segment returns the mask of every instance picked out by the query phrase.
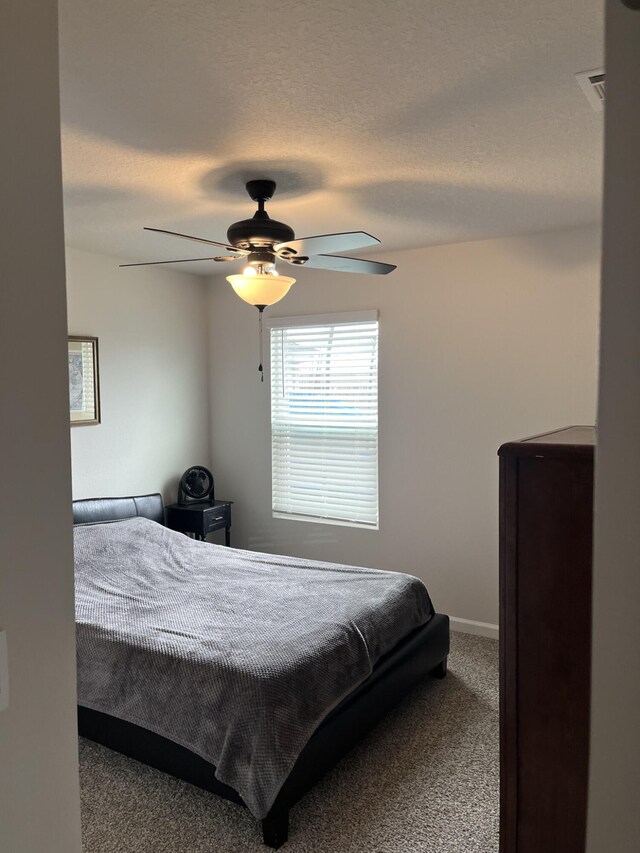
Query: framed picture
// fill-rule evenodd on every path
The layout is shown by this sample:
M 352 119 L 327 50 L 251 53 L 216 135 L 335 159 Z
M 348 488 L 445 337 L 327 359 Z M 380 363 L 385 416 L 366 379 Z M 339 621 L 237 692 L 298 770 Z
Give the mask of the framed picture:
M 98 363 L 98 337 L 80 336 L 68 336 L 69 393 L 70 417 L 71 426 L 86 425 L 95 425 L 100 423 L 99 378 Z

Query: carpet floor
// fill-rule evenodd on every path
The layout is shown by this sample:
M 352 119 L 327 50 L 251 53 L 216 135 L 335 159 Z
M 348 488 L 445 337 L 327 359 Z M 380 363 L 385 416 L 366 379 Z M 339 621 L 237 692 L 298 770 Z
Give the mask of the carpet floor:
M 291 810 L 289 842 L 281 849 L 290 853 L 495 853 L 498 848 L 498 682 L 497 641 L 454 632 L 447 678 L 442 681 L 430 679 L 419 687 Z M 265 853 L 258 822 L 244 809 L 81 738 L 80 755 L 84 853 Z

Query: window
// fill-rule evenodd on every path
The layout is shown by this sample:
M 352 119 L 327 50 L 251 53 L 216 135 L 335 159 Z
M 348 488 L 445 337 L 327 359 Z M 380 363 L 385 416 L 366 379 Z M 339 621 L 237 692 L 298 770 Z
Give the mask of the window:
M 378 363 L 378 312 L 365 313 L 287 318 L 270 321 L 271 367 L 272 503 L 274 516 L 347 524 L 378 528 L 378 416 L 377 385 Z

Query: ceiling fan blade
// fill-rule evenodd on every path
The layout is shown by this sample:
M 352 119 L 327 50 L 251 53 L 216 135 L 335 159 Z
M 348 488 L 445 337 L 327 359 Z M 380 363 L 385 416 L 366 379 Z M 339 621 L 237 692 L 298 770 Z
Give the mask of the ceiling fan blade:
M 288 256 L 307 256 L 346 251 L 379 244 L 380 240 L 365 232 L 348 232 L 343 233 L 313 236 L 274 245 L 274 251 L 284 258 Z
M 244 257 L 249 253 L 245 250 L 236 248 L 230 245 L 193 236 L 156 228 L 144 227 L 144 230 L 146 230 L 169 235 L 223 248 L 238 257 Z
M 191 262 L 215 260 L 228 260 L 228 258 L 214 258 L 209 257 L 205 258 L 182 259 L 152 262 L 142 262 L 122 264 L 118 265 L 122 267 L 143 266 L 150 265 L 169 264 Z M 230 259 L 235 261 L 235 257 Z
M 389 273 L 396 269 L 396 265 L 361 259 L 340 256 L 326 255 L 319 255 L 310 257 L 301 264 L 302 259 L 292 258 L 288 262 L 295 266 L 302 266 L 317 269 L 321 269 L 342 272 L 384 275 Z

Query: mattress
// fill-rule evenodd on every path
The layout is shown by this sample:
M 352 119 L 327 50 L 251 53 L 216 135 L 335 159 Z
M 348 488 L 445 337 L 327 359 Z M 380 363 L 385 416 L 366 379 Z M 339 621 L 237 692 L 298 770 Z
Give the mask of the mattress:
M 377 661 L 411 631 L 429 621 L 434 611 L 424 583 L 411 575 L 253 552 L 198 542 L 142 517 L 122 521 L 75 526 L 76 608 L 79 704 L 146 728 L 185 747 L 212 763 L 217 778 L 235 789 L 256 817 L 265 817 L 308 739 L 331 710 L 370 675 Z

